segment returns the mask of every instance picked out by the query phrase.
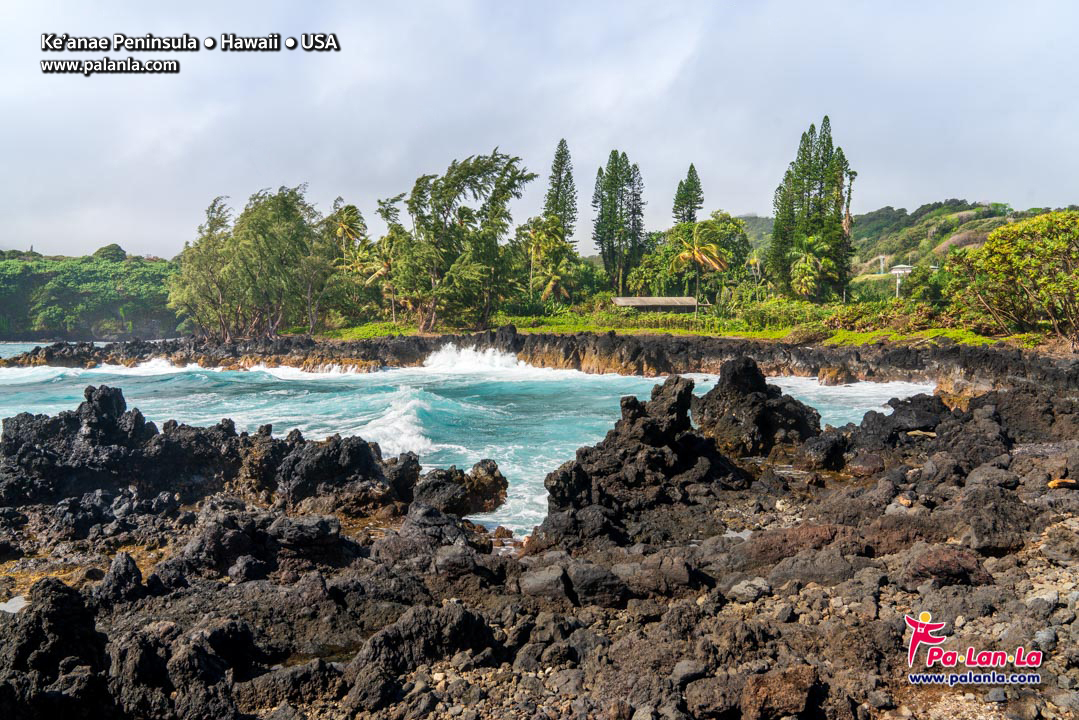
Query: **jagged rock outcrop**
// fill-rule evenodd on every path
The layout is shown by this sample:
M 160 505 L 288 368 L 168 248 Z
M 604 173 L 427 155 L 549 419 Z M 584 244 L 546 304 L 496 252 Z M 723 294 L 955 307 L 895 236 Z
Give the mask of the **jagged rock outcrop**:
M 549 493 L 547 517 L 534 534 L 529 547 L 533 553 L 552 547 L 571 549 L 582 545 L 607 544 L 623 546 L 639 542 L 677 542 L 706 536 L 717 526 L 707 510 L 725 490 L 747 487 L 749 477 L 720 453 L 715 441 L 692 430 L 689 416 L 693 381 L 675 376 L 653 390 L 650 402 L 642 403 L 633 397 L 622 398 L 622 417 L 599 445 L 578 450 L 577 457 L 550 474 L 544 481 Z
M 41 719 L 63 717 L 78 718 L 115 717 L 116 713 L 103 672 L 106 668 L 105 636 L 96 630 L 93 612 L 89 609 L 80 593 L 54 578 L 46 578 L 36 583 L 30 590 L 28 608 L 0 624 L 0 712 L 4 717 Z
M 414 488 L 414 501 L 425 503 L 443 512 L 461 516 L 492 511 L 504 503 L 509 483 L 492 460 L 481 460 L 467 474 L 452 466 L 447 469 L 435 469 L 425 474 Z
M 719 379 L 714 387 L 694 402 L 693 413 L 701 434 L 715 439 L 721 451 L 735 457 L 767 455 L 776 445 L 797 445 L 820 433 L 820 416 L 818 412 L 795 399 L 786 395 L 776 386 L 768 385 L 763 374 L 753 360 L 745 356 L 725 362 L 721 367 Z
M 384 461 L 379 447 L 360 438 L 333 436 L 321 442 L 307 441 L 295 430 L 283 439 L 272 438 L 270 426 L 262 426 L 256 434 L 238 433 L 231 419 L 206 429 L 168 422 L 159 430 L 136 409 L 128 410 L 120 389 L 90 386 L 79 409 L 52 416 L 21 414 L 5 421 L 0 447 L 0 506 L 62 501 L 67 510 L 58 522 L 72 537 L 84 537 L 91 527 L 116 519 L 118 513 L 142 510 L 156 513 L 174 510 L 178 502 L 191 502 L 224 491 L 266 502 L 277 502 L 291 510 L 367 515 L 389 505 L 402 512 L 411 500 L 421 472 L 417 457 L 409 452 Z M 447 511 L 462 514 L 493 510 L 505 500 L 506 481 L 492 460 L 484 460 L 467 475 L 456 471 L 432 471 L 428 478 L 440 478 L 438 492 Z

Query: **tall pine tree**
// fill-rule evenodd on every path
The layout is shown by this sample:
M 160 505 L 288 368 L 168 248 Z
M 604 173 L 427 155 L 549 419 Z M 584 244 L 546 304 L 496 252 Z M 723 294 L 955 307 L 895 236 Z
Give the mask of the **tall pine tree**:
M 788 167 L 774 197 L 774 225 L 767 263 L 778 287 L 789 292 L 791 288 L 791 267 L 793 260 L 793 247 L 811 237 L 829 262 L 823 265 L 829 268 L 827 275 L 817 279 L 815 298 L 844 294 L 850 279 L 852 249 L 851 240 L 852 219 L 850 209 L 853 182 L 857 173 L 850 168 L 842 149 L 833 145 L 830 120 L 826 115 L 818 131 L 814 124 L 802 134 L 795 160 Z
M 625 283 L 630 271 L 639 263 L 647 248 L 644 220 L 643 179 L 637 165 L 631 164 L 626 153 L 612 150 L 605 168 L 598 168 L 592 203 L 595 213 L 593 231 L 593 240 L 599 252 L 614 291 L 620 294 L 625 293 Z
M 691 162 L 687 173 L 687 177 L 679 182 L 675 195 L 672 212 L 675 224 L 696 222 L 697 214 L 703 207 L 704 199 L 700 179 L 694 166 Z
M 576 192 L 571 158 L 566 140 L 561 138 L 557 146 L 552 165 L 544 206 L 544 214 L 558 216 L 562 230 L 562 236 L 570 242 L 574 231 L 578 213 Z

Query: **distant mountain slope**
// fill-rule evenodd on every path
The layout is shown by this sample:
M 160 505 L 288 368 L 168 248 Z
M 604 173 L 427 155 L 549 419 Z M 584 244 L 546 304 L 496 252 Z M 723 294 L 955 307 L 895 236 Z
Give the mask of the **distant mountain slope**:
M 979 203 L 955 198 L 922 205 L 912 212 L 888 206 L 855 216 L 853 225 L 854 267 L 855 275 L 871 275 L 879 273 L 897 264 L 940 264 L 951 248 L 981 245 L 995 228 L 1022 219 L 1049 212 L 1052 208 L 1035 208 L 1017 212 L 1005 203 Z M 771 239 L 773 218 L 744 214 L 741 218 L 746 224 L 747 234 L 753 247 L 767 246 Z M 1068 209 L 1079 209 L 1078 205 L 1070 205 Z
M 939 264 L 951 247 L 964 247 L 983 243 L 991 231 L 1022 216 L 1040 214 L 1048 209 L 1037 209 L 1018 214 L 1004 203 L 972 203 L 965 200 L 950 199 L 923 205 L 913 212 L 888 206 L 854 218 L 853 243 L 856 257 L 854 265 L 857 273 L 874 273 L 896 264 L 916 265 L 920 263 Z
M 766 247 L 770 243 L 774 221 L 772 217 L 762 217 L 754 214 L 740 215 L 739 219 L 743 220 L 746 226 L 746 232 L 752 248 Z

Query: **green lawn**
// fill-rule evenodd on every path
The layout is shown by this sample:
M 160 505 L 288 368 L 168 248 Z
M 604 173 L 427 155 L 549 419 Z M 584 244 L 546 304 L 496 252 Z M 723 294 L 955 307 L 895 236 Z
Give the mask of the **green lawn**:
M 766 329 L 749 329 L 737 321 L 725 323 L 714 318 L 701 318 L 699 322 L 706 327 L 660 327 L 629 323 L 599 323 L 586 316 L 572 317 L 519 316 L 498 318 L 498 324 L 513 323 L 521 333 L 546 333 L 571 334 L 584 332 L 603 333 L 611 331 L 621 335 L 667 334 L 682 336 L 732 337 L 758 340 L 793 341 L 805 332 L 807 328 L 786 326 Z M 1017 335 L 1006 338 L 988 337 L 966 330 L 938 328 L 909 333 L 886 330 L 859 332 L 843 330 L 831 331 L 813 328 L 816 332 L 832 334 L 816 341 L 827 345 L 842 346 L 864 346 L 884 340 L 890 343 L 910 343 L 945 338 L 961 344 L 976 346 L 993 344 L 1002 340 L 1025 347 L 1035 347 L 1041 338 L 1035 335 Z M 327 332 L 321 337 L 338 340 L 360 340 L 393 335 L 413 335 L 417 333 L 416 325 L 385 322 L 374 322 Z M 467 332 L 467 330 L 446 328 L 445 332 Z M 692 325 L 691 318 L 686 318 L 686 325 Z
M 321 337 L 330 339 L 347 341 L 362 340 L 395 335 L 413 335 L 417 333 L 417 329 L 415 325 L 399 323 L 395 324 L 391 322 L 369 322 L 361 325 L 324 332 Z

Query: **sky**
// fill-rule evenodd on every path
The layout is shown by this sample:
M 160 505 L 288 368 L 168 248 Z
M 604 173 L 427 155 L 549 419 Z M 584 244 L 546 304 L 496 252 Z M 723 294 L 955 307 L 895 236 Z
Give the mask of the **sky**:
M 518 223 L 540 211 L 554 148 L 565 137 L 573 159 L 580 212 L 576 237 L 583 252 L 591 251 L 591 195 L 597 169 L 613 148 L 625 151 L 643 174 L 648 229 L 669 227 L 673 192 L 692 161 L 701 175 L 706 209 L 770 215 L 773 193 L 796 149 L 800 134 L 825 114 L 858 177 L 853 191 L 855 213 L 888 205 L 913 209 L 922 203 L 954 197 L 1026 207 L 1079 203 L 1079 44 L 1079 2 L 694 2 L 633 0 L 517 2 L 494 0 L 362 2 L 107 2 L 7 0 L 0 5 L 0 163 L 0 247 L 79 255 L 114 241 L 133 253 L 172 257 L 194 238 L 209 201 L 224 194 L 237 209 L 257 190 L 308 182 L 308 197 L 325 213 L 338 195 L 360 207 L 377 235 L 376 200 L 409 191 L 417 175 L 442 172 L 451 160 L 500 148 L 540 175 L 513 208 Z M 43 53 L 42 33 L 241 36 L 335 32 L 340 52 L 133 52 Z M 78 76 L 41 73 L 41 59 L 101 58 L 179 59 L 179 74 Z

